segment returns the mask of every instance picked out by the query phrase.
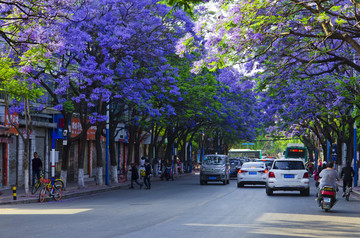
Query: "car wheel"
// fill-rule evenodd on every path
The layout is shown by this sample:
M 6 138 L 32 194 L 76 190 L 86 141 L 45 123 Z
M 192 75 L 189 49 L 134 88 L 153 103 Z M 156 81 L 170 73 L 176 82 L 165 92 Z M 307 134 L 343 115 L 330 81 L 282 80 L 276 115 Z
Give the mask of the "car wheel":
M 300 191 L 300 195 L 303 196 L 309 196 L 310 194 L 310 190 L 308 187 L 307 189 Z
M 231 183 L 230 182 L 230 177 L 227 181 L 227 184 Z
M 225 180 L 227 179 L 223 180 L 223 185 L 226 185 L 227 184 L 227 180 Z
M 267 186 L 266 189 L 266 194 L 269 196 L 273 195 L 273 190 Z
M 200 180 L 200 185 L 204 185 L 205 184 L 203 180 Z

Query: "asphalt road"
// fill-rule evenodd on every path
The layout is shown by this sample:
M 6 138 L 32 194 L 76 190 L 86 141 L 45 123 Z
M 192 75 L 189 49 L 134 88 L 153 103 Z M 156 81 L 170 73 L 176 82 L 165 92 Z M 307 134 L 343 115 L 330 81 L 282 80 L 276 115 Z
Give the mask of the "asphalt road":
M 181 178 L 174 181 L 162 181 L 154 183 L 151 190 L 137 189 L 133 190 L 123 189 L 85 197 L 54 202 L 3 206 L 0 207 L 0 238 L 34 238 L 38 237 L 67 238 L 77 237 L 96 238 L 113 238 L 117 237 L 132 238 L 159 238 L 164 237 L 181 238 L 266 237 L 360 237 L 360 202 L 353 196 L 349 202 L 339 197 L 339 201 L 331 211 L 326 213 L 317 206 L 315 200 L 315 189 L 313 183 L 310 197 L 301 197 L 298 192 L 275 192 L 273 196 L 267 197 L 264 186 L 250 186 L 238 189 L 234 179 L 227 185 L 217 184 L 199 185 L 199 177 L 195 175 Z

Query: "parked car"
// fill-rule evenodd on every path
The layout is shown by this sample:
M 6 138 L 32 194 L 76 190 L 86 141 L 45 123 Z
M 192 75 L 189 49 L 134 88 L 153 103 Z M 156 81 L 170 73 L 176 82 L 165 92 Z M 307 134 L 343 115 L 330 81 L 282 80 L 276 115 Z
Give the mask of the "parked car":
M 242 165 L 241 159 L 239 158 L 231 158 L 230 161 L 230 178 L 237 178 L 237 174 Z
M 203 185 L 208 183 L 209 182 L 217 182 L 221 181 L 225 186 L 225 184 L 229 184 L 230 178 L 230 164 L 229 159 L 227 155 L 218 155 L 214 154 L 216 155 L 205 155 L 200 169 L 200 184 Z
M 274 191 L 280 190 L 287 191 L 300 191 L 300 194 L 304 196 L 310 196 L 309 179 L 309 174 L 305 167 L 304 163 L 302 159 L 278 159 L 274 161 L 272 167 L 268 173 L 268 178 L 266 182 L 266 191 L 267 195 L 272 195 Z
M 267 175 L 268 171 L 264 162 L 247 162 L 242 165 L 242 166 L 237 175 L 237 186 L 240 187 L 244 186 L 246 184 L 261 184 L 265 185 L 266 183 Z

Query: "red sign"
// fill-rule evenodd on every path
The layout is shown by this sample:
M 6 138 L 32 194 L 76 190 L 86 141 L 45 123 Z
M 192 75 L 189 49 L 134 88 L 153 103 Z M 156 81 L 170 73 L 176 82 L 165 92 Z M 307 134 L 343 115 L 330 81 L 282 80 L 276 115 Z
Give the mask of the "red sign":
M 79 118 L 72 118 L 71 121 L 71 137 L 75 137 L 79 135 L 82 131 L 82 128 L 81 123 Z M 91 126 L 87 131 L 87 140 L 95 140 L 95 135 L 97 128 L 96 126 Z M 101 139 L 102 141 L 106 141 L 106 138 L 102 136 Z

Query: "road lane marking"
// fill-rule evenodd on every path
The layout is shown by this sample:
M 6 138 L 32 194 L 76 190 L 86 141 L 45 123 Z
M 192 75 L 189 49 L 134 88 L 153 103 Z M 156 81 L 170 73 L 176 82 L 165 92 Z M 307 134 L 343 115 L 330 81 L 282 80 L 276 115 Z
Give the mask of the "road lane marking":
M 225 193 L 221 193 L 217 195 L 216 198 L 221 198 L 224 194 Z
M 202 202 L 197 204 L 198 206 L 202 206 L 209 202 L 211 200 L 206 200 Z
M 182 224 L 185 226 L 194 226 L 211 227 L 224 227 L 241 228 L 247 228 L 251 226 L 253 224 L 210 224 L 194 223 L 190 223 L 186 224 Z
M 174 217 L 168 219 L 163 221 L 163 222 L 158 223 L 157 225 L 162 225 L 171 221 L 176 220 L 174 219 L 178 218 L 178 216 L 174 216 Z
M 4 209 L 0 209 L 0 215 L 71 215 L 89 211 L 93 209 L 28 209 L 6 208 Z

